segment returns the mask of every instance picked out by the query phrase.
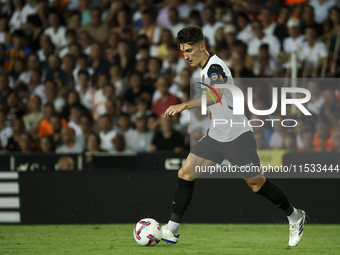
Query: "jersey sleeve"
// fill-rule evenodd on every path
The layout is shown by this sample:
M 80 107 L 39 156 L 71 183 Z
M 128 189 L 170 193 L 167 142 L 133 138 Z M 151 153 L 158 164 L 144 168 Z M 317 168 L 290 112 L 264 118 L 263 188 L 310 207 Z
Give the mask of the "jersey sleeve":
M 223 84 L 227 83 L 228 79 L 228 78 L 221 65 L 215 64 L 212 64 L 208 70 L 208 75 L 210 80 L 210 84 L 212 85 L 217 84 Z

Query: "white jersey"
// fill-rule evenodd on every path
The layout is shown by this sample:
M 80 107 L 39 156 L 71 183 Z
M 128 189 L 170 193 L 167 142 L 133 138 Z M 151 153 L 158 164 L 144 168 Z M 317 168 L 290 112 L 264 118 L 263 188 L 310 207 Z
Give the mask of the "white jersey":
M 253 132 L 253 128 L 248 125 L 248 119 L 243 115 L 233 115 L 233 99 L 232 94 L 229 89 L 223 89 L 222 95 L 221 97 L 222 105 L 218 102 L 209 106 L 208 107 L 212 114 L 212 119 L 219 119 L 228 120 L 227 124 L 218 124 L 214 126 L 213 121 L 211 121 L 209 130 L 208 135 L 212 138 L 220 142 L 229 142 L 234 140 L 242 134 L 249 131 Z M 203 83 L 205 83 L 209 85 L 213 85 L 217 83 L 222 83 L 235 86 L 231 73 L 229 69 L 226 65 L 224 61 L 214 54 L 211 54 L 209 58 L 201 70 L 200 75 Z M 202 85 L 202 87 L 207 88 Z

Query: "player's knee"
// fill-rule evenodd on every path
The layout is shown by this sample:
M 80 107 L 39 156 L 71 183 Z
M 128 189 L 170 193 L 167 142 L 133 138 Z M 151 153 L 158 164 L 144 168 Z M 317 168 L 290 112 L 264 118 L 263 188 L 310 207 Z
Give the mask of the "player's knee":
M 178 171 L 178 178 L 185 180 L 190 180 L 190 173 L 186 173 L 188 172 L 186 171 L 182 168 Z
M 261 188 L 263 186 L 260 184 L 256 184 L 258 183 L 249 185 L 254 193 L 258 192 Z

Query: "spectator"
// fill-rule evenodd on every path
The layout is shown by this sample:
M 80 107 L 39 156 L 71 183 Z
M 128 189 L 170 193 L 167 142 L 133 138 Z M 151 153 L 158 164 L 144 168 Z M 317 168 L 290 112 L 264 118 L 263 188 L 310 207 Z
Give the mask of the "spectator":
M 41 152 L 46 153 L 51 153 L 55 151 L 55 144 L 52 136 L 44 136 L 39 139 L 39 148 Z
M 264 34 L 269 35 L 273 35 L 274 33 L 274 31 L 277 25 L 277 23 L 272 21 L 272 14 L 269 8 L 265 7 L 262 7 L 261 10 L 261 18 L 263 30 Z
M 159 118 L 164 112 L 165 112 L 168 107 L 172 105 L 181 103 L 180 99 L 174 95 L 169 93 L 169 89 L 171 84 L 170 81 L 169 77 L 163 76 L 162 76 L 158 78 L 157 83 L 157 89 L 160 93 L 161 94 L 161 98 L 156 101 L 153 105 L 152 108 L 152 112 L 158 115 Z
M 155 25 L 153 21 L 154 20 L 152 11 L 150 10 L 146 10 L 142 12 L 142 22 L 143 26 L 142 27 L 139 31 L 139 34 L 145 34 L 148 38 L 150 46 L 151 45 L 157 45 L 160 40 L 161 33 L 161 29 L 160 27 Z
M 66 29 L 65 36 L 66 43 L 65 45 L 61 50 L 60 48 L 59 54 L 58 56 L 62 59 L 64 56 L 70 52 L 71 45 L 72 45 L 77 42 L 76 41 L 77 38 L 75 30 L 72 30 L 68 29 L 67 31 Z
M 81 153 L 83 152 L 83 148 L 81 144 L 77 143 L 75 140 L 75 132 L 73 128 L 67 127 L 63 127 L 61 131 L 61 135 L 62 145 L 61 145 L 56 149 L 56 153 L 61 154 Z
M 51 39 L 48 35 L 44 34 L 42 34 L 40 38 L 40 45 L 41 49 L 37 51 L 39 58 L 42 63 L 46 63 L 49 56 L 55 52 L 55 47 L 51 40 Z
M 49 103 L 53 104 L 55 109 L 59 114 L 65 105 L 65 100 L 61 97 L 58 96 L 58 88 L 57 84 L 53 81 L 46 81 L 44 90 L 46 97 L 44 103 L 44 104 Z
M 161 131 L 156 133 L 153 138 L 151 144 L 150 150 L 151 152 L 160 151 L 170 151 L 179 152 L 184 150 L 184 140 L 180 133 L 177 132 L 173 130 L 171 123 L 170 117 L 162 117 L 164 118 L 160 118 L 161 130 Z
M 73 71 L 75 68 L 75 61 L 74 56 L 68 54 L 64 56 L 62 60 L 62 64 L 61 68 L 64 73 L 64 80 L 68 83 L 67 87 L 75 88 L 74 84 Z
M 305 33 L 305 29 L 308 27 L 314 27 L 317 32 L 318 35 L 322 35 L 323 33 L 323 29 L 322 25 L 317 23 L 314 21 L 315 13 L 314 9 L 313 7 L 309 5 L 305 5 L 302 10 L 301 16 L 300 21 L 301 19 L 301 30 L 304 35 Z
M 149 152 L 150 148 L 151 142 L 153 135 L 150 131 L 147 130 L 147 116 L 140 112 L 135 116 L 135 118 L 134 122 L 136 129 L 126 134 L 126 147 L 131 150 L 137 152 Z
M 81 104 L 85 106 L 88 110 L 91 110 L 93 105 L 93 102 L 95 94 L 95 90 L 90 85 L 90 77 L 88 71 L 84 70 L 80 70 L 78 73 L 78 84 L 76 85 L 76 89 L 80 97 Z
M 333 132 L 332 135 L 333 140 L 335 145 L 335 149 L 332 151 L 336 152 L 340 152 L 340 130 L 338 126 Z
M 133 55 L 131 50 L 132 50 L 128 42 L 124 40 L 121 40 L 118 44 L 117 52 L 118 52 L 114 63 L 118 63 L 120 66 L 122 70 L 122 77 L 129 77 L 132 73 L 134 71 L 131 67 L 135 65 L 135 59 Z
M 118 123 L 118 129 L 117 131 L 125 136 L 126 139 L 126 135 L 133 131 L 132 126 L 131 128 L 131 123 L 129 115 L 125 113 L 123 113 L 119 116 Z
M 80 31 L 82 32 L 79 32 L 78 37 L 79 43 L 82 49 L 83 53 L 87 54 L 85 55 L 90 55 L 92 46 L 92 40 L 88 32 L 84 31 Z
M 313 145 L 313 135 L 314 135 L 312 131 L 308 130 L 304 130 L 303 132 L 302 130 L 301 137 L 302 147 L 298 148 L 298 151 L 305 152 L 311 152 L 315 151 L 315 149 Z
M 188 20 L 190 25 L 196 25 L 200 27 L 204 26 L 203 25 L 203 23 L 200 12 L 196 10 L 192 10 L 189 15 Z
M 17 93 L 19 101 L 19 104 L 24 105 L 26 105 L 28 101 L 30 96 L 28 87 L 25 83 L 21 82 L 19 82 L 16 87 L 15 90 L 16 94 Z M 0 76 L 0 95 L 2 94 L 1 91 L 1 73 Z M 0 97 L 1 99 L 1 95 Z
M 12 10 L 12 14 L 8 24 L 9 26 L 10 31 L 12 34 L 15 30 L 20 29 L 22 22 L 21 15 L 25 2 L 26 1 L 20 0 L 13 0 L 12 3 L 13 7 Z
M 10 34 L 8 30 L 8 20 L 7 16 L 0 16 L 0 43 L 3 44 L 9 44 L 10 42 Z
M 112 124 L 110 116 L 106 115 L 102 115 L 99 119 L 98 126 L 99 135 L 101 140 L 100 149 L 105 150 L 103 151 L 108 151 L 112 150 L 113 147 L 112 140 L 115 136 L 117 132 L 112 128 Z
M 174 38 L 176 37 L 178 32 L 185 27 L 185 24 L 181 23 L 179 19 L 179 15 L 178 11 L 176 7 L 171 7 L 168 12 L 170 24 L 170 29 Z
M 134 104 L 135 99 L 140 96 L 141 96 L 144 91 L 142 83 L 142 75 L 136 72 L 131 75 L 131 76 L 128 83 L 128 88 L 125 93 L 124 98 L 128 103 Z
M 212 6 L 208 6 L 204 8 L 204 12 L 205 18 L 207 22 L 203 27 L 202 29 L 203 33 L 208 39 L 210 47 L 215 47 L 216 44 L 215 39 L 215 34 L 218 28 L 222 27 L 225 25 L 224 24 L 220 22 L 216 22 L 214 9 Z
M 13 84 L 15 84 L 19 77 L 25 70 L 26 66 L 26 62 L 25 60 L 21 58 L 16 58 L 14 62 L 12 71 L 8 74 L 10 75 L 9 78 L 11 86 L 13 87 Z
M 307 88 L 310 92 L 311 94 L 311 98 L 307 104 L 307 109 L 313 113 L 318 115 L 320 112 L 321 108 L 324 103 L 324 99 L 321 92 L 321 88 L 320 85 L 316 79 L 311 79 L 307 81 Z
M 232 24 L 227 24 L 229 25 L 225 25 L 223 32 L 225 40 L 225 41 L 227 44 L 230 51 L 232 50 L 233 45 L 236 40 L 237 35 L 237 31 L 236 27 Z
M 294 134 L 292 133 L 288 133 L 284 135 L 283 140 L 282 149 L 288 150 L 289 152 L 293 152 L 297 151 L 296 138 Z
M 267 44 L 262 44 L 259 49 L 259 53 L 258 56 L 254 59 L 253 66 L 253 71 L 255 76 L 258 77 L 268 78 L 271 77 L 278 77 L 279 75 L 277 65 L 275 61 L 269 54 L 269 45 Z
M 19 98 L 16 92 L 11 92 L 11 93 L 7 98 L 7 104 L 9 108 L 9 111 L 7 117 L 10 120 L 12 120 L 18 117 L 21 118 L 25 113 L 26 108 L 25 105 L 21 104 L 19 104 Z
M 178 53 L 178 49 L 176 45 L 174 44 L 172 44 L 172 45 L 168 47 L 168 56 L 164 62 L 163 63 L 163 69 L 175 74 L 179 74 L 183 68 L 184 68 L 187 66 L 186 61 L 182 58 L 179 57 Z
M 239 32 L 237 35 L 237 39 L 242 41 L 247 44 L 254 38 L 254 36 L 251 24 L 249 23 L 249 19 L 245 13 L 238 13 L 236 17 L 236 24 L 238 28 Z
M 40 38 L 41 36 L 44 32 L 43 25 L 38 15 L 29 15 L 27 19 L 27 23 L 25 24 L 25 28 L 28 32 L 32 34 L 31 37 L 30 41 L 29 46 L 33 51 L 36 51 L 40 49 Z
M 289 36 L 286 24 L 291 14 L 291 12 L 289 6 L 283 5 L 280 9 L 279 14 L 277 20 L 278 25 L 276 27 L 274 31 L 274 34 L 278 39 L 280 43 L 281 45 L 284 39 L 285 38 Z
M 313 7 L 315 11 L 316 9 L 314 20 L 317 23 L 322 24 L 327 18 L 329 14 L 329 10 L 335 5 L 336 1 L 334 0 L 311 0 L 310 2 L 309 0 L 309 5 Z
M 61 135 L 61 131 L 63 127 L 67 127 L 67 122 L 58 115 L 57 114 L 53 114 L 49 119 L 44 119 L 41 123 L 41 127 L 44 127 L 47 131 L 41 136 L 47 135 L 51 135 L 56 146 L 58 146 L 62 144 Z
M 120 66 L 117 62 L 116 64 L 111 65 L 109 73 L 110 73 L 110 82 L 113 86 L 114 85 L 115 90 L 115 94 L 117 97 L 123 95 L 126 89 L 126 83 L 124 79 L 122 77 L 122 71 Z
M 80 17 L 81 23 L 82 27 L 83 26 L 89 23 L 91 23 L 92 19 L 91 18 L 91 11 L 89 7 L 90 5 L 90 1 L 88 0 L 79 0 L 79 10 L 81 14 L 81 19 Z
M 297 18 L 291 17 L 288 21 L 287 23 L 288 33 L 290 36 L 284 39 L 283 44 L 283 51 L 286 53 L 291 53 L 298 50 L 302 49 L 302 47 L 305 41 L 305 36 L 301 34 L 300 29 L 300 22 Z M 291 67 L 289 62 L 283 64 L 283 67 L 287 69 Z
M 337 7 L 335 6 L 331 8 L 329 12 L 329 19 L 331 23 L 331 28 L 333 32 L 338 32 L 340 29 L 340 9 Z
M 24 6 L 21 11 L 19 16 L 21 25 L 26 23 L 27 19 L 28 16 L 31 15 L 38 14 L 38 11 L 41 10 L 41 5 L 40 0 L 29 0 Z
M 326 45 L 322 42 L 316 42 L 315 39 L 317 35 L 316 31 L 313 27 L 309 27 L 305 29 L 305 34 L 306 42 L 302 45 L 302 49 L 299 53 L 299 58 L 302 63 L 303 67 L 308 64 L 311 68 L 316 67 L 320 67 L 323 62 L 323 58 L 327 57 L 327 52 Z M 311 72 L 311 69 L 308 71 Z
M 80 89 L 77 87 L 78 79 L 78 75 L 79 71 L 87 71 L 89 75 L 89 81 L 92 81 L 92 77 L 94 72 L 93 68 L 89 67 L 88 66 L 88 61 L 89 57 L 85 54 L 83 54 L 83 53 L 79 55 L 76 60 L 76 66 L 74 70 L 73 69 L 73 74 L 74 82 L 76 86 L 76 90 Z
M 6 114 L 4 111 L 0 111 L 0 139 L 2 149 L 7 147 L 9 138 L 13 136 L 13 132 L 12 128 L 7 126 L 5 122 L 6 120 Z
M 48 61 L 49 69 L 46 75 L 46 81 L 54 81 L 57 83 L 58 87 L 65 87 L 69 88 L 72 86 L 73 82 L 72 77 L 61 69 L 61 61 L 57 55 L 52 54 L 48 56 Z
M 257 149 L 258 150 L 266 150 L 267 148 L 265 140 L 265 137 L 263 133 L 261 132 L 254 132 L 254 137 L 256 141 Z
M 81 26 L 82 19 L 81 15 L 79 11 L 76 10 L 71 12 L 69 18 L 68 17 L 67 29 L 70 29 L 75 31 L 78 32 L 78 31 Z
M 158 116 L 155 114 L 150 114 L 152 115 L 148 116 L 147 125 L 148 130 L 154 134 L 155 134 L 155 133 L 160 131 L 160 126 Z
M 51 11 L 48 15 L 48 19 L 49 27 L 45 29 L 44 33 L 49 36 L 51 40 L 55 47 L 59 50 L 66 45 L 67 45 L 67 42 L 65 38 L 66 31 L 65 27 L 61 25 L 59 14 L 57 11 Z
M 77 142 L 83 146 L 85 146 L 84 141 L 82 135 L 82 131 L 80 125 L 80 117 L 86 112 L 84 108 L 81 105 L 77 104 L 73 104 L 70 108 L 70 118 L 68 123 L 68 127 L 70 127 L 74 129 L 76 137 L 76 142 Z
M 90 62 L 89 66 L 94 70 L 93 77 L 93 81 L 96 81 L 100 73 L 107 73 L 109 70 L 110 65 L 108 61 L 104 59 L 102 55 L 102 51 L 101 44 L 99 43 L 93 43 L 92 45 L 90 57 Z
M 82 144 L 86 145 L 86 141 L 90 133 L 92 132 L 93 120 L 88 114 L 84 114 L 80 116 L 80 123 L 79 123 L 81 130 L 82 140 Z
M 149 9 L 150 5 L 149 6 L 149 1 L 145 0 L 138 0 L 136 9 L 133 11 L 132 20 L 133 23 L 135 28 L 138 30 L 140 30 L 143 26 L 142 13 L 147 10 Z M 155 16 L 156 12 L 156 10 L 152 9 L 150 9 L 150 12 L 155 14 L 150 16 Z
M 9 80 L 7 75 L 3 73 L 0 73 L 0 104 L 3 104 L 7 102 L 7 99 L 10 94 L 12 91 L 9 86 Z
M 104 54 L 105 59 L 111 63 L 113 63 L 116 57 L 119 40 L 120 40 L 119 35 L 115 32 L 111 31 L 109 35 L 105 49 Z
M 79 31 L 85 31 L 94 39 L 100 42 L 104 42 L 107 38 L 109 33 L 109 27 L 107 23 L 101 21 L 102 13 L 101 9 L 99 8 L 95 8 L 91 10 L 91 22 L 82 26 Z
M 15 118 L 12 122 L 12 126 L 11 126 L 13 134 L 7 141 L 7 146 L 5 150 L 6 151 L 20 151 L 20 147 L 18 143 L 18 139 L 21 134 L 24 133 L 25 129 L 24 123 L 22 119 L 20 118 Z M 4 132 L 8 134 L 5 135 L 9 135 L 10 133 L 10 131 L 8 130 Z M 3 130 L 1 130 L 0 132 L 2 135 L 3 131 Z M 1 118 L 1 114 L 0 112 L 0 116 Z M 2 141 L 0 142 L 3 142 L 3 138 Z
M 28 133 L 23 133 L 19 135 L 18 139 L 18 143 L 20 148 L 20 152 L 24 154 L 30 153 L 31 152 L 35 150 L 34 143 L 32 136 Z
M 61 156 L 58 162 L 58 170 L 61 171 L 71 171 L 75 170 L 74 163 L 74 159 L 73 161 L 72 157 L 68 156 L 63 156 L 62 158 Z
M 30 80 L 30 84 L 29 82 L 28 86 L 30 90 L 33 95 L 38 95 L 41 99 L 43 101 L 47 100 L 46 99 L 45 91 L 45 87 L 42 82 L 42 73 L 40 69 L 36 69 L 31 71 Z
M 335 127 L 339 125 L 340 113 L 340 103 L 336 96 L 333 89 L 326 89 L 322 91 L 322 95 L 324 100 L 324 102 L 320 110 L 319 118 L 328 122 L 329 124 L 330 122 L 333 127 Z
M 240 54 L 238 53 L 233 55 L 232 60 L 230 67 L 230 69 L 231 73 L 234 78 L 250 78 L 254 77 L 254 75 L 253 71 L 244 66 L 245 58 L 242 54 Z
M 26 132 L 31 132 L 29 133 L 34 134 L 38 131 L 39 125 L 39 124 L 44 115 L 41 109 L 42 103 L 40 97 L 37 95 L 32 95 L 29 100 L 27 104 L 27 106 L 29 113 L 23 116 L 23 120 L 25 124 Z
M 17 83 L 17 85 L 19 81 L 21 81 L 27 84 L 31 83 L 30 82 L 30 77 L 32 70 L 40 69 L 42 68 L 40 60 L 37 54 L 36 53 L 32 53 L 28 58 L 27 63 L 27 71 L 23 72 L 19 77 Z
M 269 144 L 269 148 L 272 149 L 282 149 L 283 147 L 283 141 L 287 131 L 286 132 L 286 128 L 281 125 L 281 120 L 282 122 L 283 118 L 282 116 L 275 116 L 275 120 L 276 119 L 278 120 L 274 122 L 275 131 L 272 134 L 270 138 Z
M 162 28 L 161 33 L 160 40 L 158 44 L 159 45 L 155 45 L 151 46 L 150 51 L 150 55 L 154 57 L 156 57 L 162 60 L 164 60 L 168 57 L 169 53 L 169 48 L 174 42 L 174 37 L 172 36 L 172 32 L 168 29 Z M 178 56 L 178 51 L 177 54 Z
M 106 102 L 110 101 L 115 99 L 115 91 L 114 86 L 110 84 L 106 84 L 103 89 L 103 93 L 105 98 L 105 101 L 102 101 L 95 105 L 94 104 L 93 111 L 93 119 L 97 121 L 98 117 L 107 113 L 106 110 Z
M 114 137 L 112 141 L 113 145 L 113 149 L 109 152 L 112 153 L 122 153 L 127 154 L 125 153 L 133 154 L 134 152 L 126 147 L 126 144 L 124 136 L 118 133 L 117 133 L 115 137 Z
M 313 141 L 313 145 L 316 151 L 331 151 L 335 149 L 335 145 L 331 134 L 334 129 L 331 129 L 329 123 L 328 123 L 324 121 L 318 121 L 316 125 L 316 131 L 314 135 Z
M 259 54 L 259 49 L 262 44 L 267 43 L 269 46 L 269 50 L 270 56 L 274 59 L 276 59 L 281 47 L 281 45 L 277 38 L 273 35 L 264 35 L 263 30 L 261 22 L 257 21 L 253 21 L 252 24 L 252 28 L 254 35 L 254 39 L 252 39 L 249 43 L 248 50 L 248 54 L 253 57 Z
M 137 33 L 134 26 L 129 22 L 129 14 L 127 10 L 123 8 L 119 10 L 118 9 L 116 16 L 116 25 L 113 29 L 112 31 L 115 33 L 117 33 L 119 37 L 123 38 L 124 36 L 124 31 L 128 30 L 131 31 L 133 40 L 136 40 L 137 36 Z
M 95 105 L 105 101 L 106 99 L 106 97 L 104 95 L 104 86 L 108 84 L 109 84 L 109 76 L 108 74 L 103 72 L 98 75 L 98 78 L 95 85 L 96 89 L 94 96 L 94 100 L 93 104 Z
M 119 110 L 117 104 L 115 100 L 107 100 L 105 103 L 105 114 L 109 115 L 111 119 L 114 126 L 118 124 L 119 115 L 118 114 Z
M 74 104 L 81 104 L 80 100 L 80 96 L 79 95 L 76 91 L 72 90 L 69 90 L 66 97 L 66 103 L 61 112 L 61 116 L 66 119 L 69 119 L 70 113 L 70 107 Z
M 15 59 L 20 58 L 27 59 L 28 57 L 31 53 L 32 52 L 30 48 L 24 46 L 24 42 L 25 36 L 24 32 L 20 30 L 17 30 L 12 33 L 12 44 L 7 45 L 6 50 L 6 59 L 5 66 L 6 70 L 11 71 L 13 68 L 13 66 Z

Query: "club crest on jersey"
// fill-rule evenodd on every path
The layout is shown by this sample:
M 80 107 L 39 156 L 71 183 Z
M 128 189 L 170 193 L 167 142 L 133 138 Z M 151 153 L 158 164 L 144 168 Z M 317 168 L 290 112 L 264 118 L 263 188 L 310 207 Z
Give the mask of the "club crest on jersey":
M 219 82 L 223 82 L 223 76 L 218 72 L 214 72 L 210 74 L 210 82 L 212 83 Z

